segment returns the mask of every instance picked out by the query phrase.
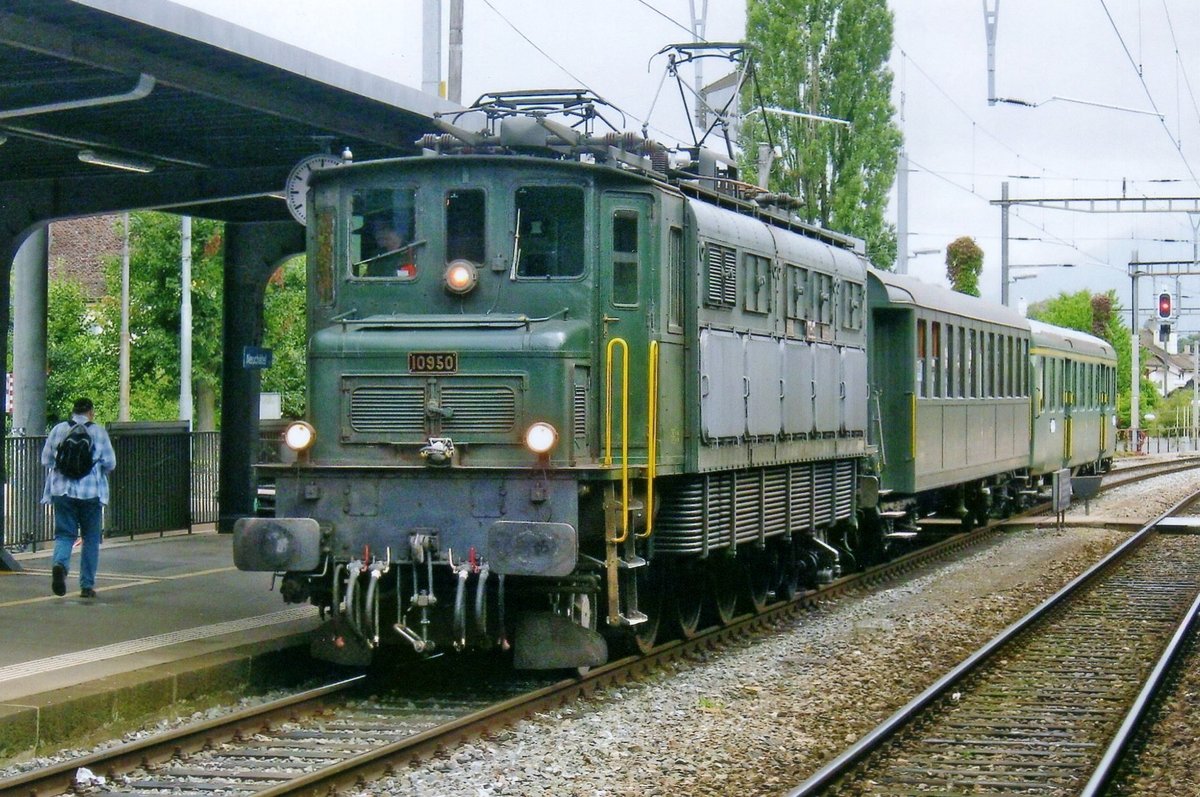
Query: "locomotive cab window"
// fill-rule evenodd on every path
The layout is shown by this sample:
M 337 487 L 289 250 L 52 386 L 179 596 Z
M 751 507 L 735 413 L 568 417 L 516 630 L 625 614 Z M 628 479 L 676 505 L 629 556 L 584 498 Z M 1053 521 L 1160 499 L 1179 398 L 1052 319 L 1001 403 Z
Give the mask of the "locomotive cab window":
M 447 262 L 459 259 L 465 259 L 475 263 L 482 263 L 485 258 L 485 191 L 475 189 L 450 191 L 446 194 L 444 203 L 445 221 L 445 258 Z
M 638 302 L 638 259 L 639 217 L 637 211 L 619 210 L 612 215 L 612 301 L 615 306 L 636 306 Z
M 584 274 L 584 200 L 582 191 L 574 187 L 551 186 L 525 186 L 516 191 L 515 200 L 517 233 L 515 247 L 517 261 L 514 273 L 519 278 L 575 278 Z
M 387 189 L 356 190 L 351 198 L 350 258 L 352 278 L 376 278 L 407 281 L 416 278 L 420 246 L 425 242 L 416 238 L 415 190 L 411 189 Z

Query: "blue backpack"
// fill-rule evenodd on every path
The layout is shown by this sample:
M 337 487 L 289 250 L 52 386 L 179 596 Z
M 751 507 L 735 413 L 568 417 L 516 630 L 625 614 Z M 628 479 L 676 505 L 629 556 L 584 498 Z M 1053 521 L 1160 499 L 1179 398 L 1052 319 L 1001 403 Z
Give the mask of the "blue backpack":
M 81 479 L 91 471 L 94 465 L 94 450 L 92 440 L 87 428 L 91 426 L 91 422 L 81 425 L 71 420 L 70 430 L 55 452 L 55 469 L 70 479 L 75 480 Z

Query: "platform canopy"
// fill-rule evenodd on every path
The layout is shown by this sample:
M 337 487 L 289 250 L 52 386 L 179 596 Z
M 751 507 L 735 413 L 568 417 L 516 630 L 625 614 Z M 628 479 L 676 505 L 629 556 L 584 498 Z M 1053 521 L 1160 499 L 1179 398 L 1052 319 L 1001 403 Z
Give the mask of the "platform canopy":
M 453 104 L 165 0 L 3 0 L 0 4 L 0 208 L 6 233 L 11 235 L 37 221 L 152 206 L 230 221 L 268 221 L 288 218 L 281 191 L 289 170 L 304 156 L 324 151 L 339 154 L 348 146 L 356 160 L 411 154 L 432 113 L 458 109 Z

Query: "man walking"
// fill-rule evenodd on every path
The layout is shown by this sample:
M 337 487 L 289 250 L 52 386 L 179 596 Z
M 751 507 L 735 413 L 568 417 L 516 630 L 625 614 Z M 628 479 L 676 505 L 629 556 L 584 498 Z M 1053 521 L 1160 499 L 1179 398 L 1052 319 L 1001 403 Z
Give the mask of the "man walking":
M 84 397 L 74 401 L 71 420 L 59 423 L 51 430 L 41 455 L 41 462 L 48 470 L 41 503 L 54 505 L 55 541 L 52 572 L 52 592 L 58 596 L 64 595 L 72 548 L 78 535 L 83 537 L 79 580 L 82 598 L 96 598 L 95 579 L 98 565 L 103 506 L 109 503 L 108 473 L 116 468 L 115 452 L 105 429 L 93 422 L 94 407 L 91 399 Z

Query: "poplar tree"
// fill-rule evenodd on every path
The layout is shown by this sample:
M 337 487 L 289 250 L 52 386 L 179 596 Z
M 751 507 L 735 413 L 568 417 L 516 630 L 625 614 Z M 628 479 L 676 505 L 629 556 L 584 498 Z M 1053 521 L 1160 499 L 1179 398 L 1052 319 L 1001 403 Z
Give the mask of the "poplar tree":
M 758 142 L 767 140 L 763 122 L 771 126 L 772 136 L 783 152 L 772 168 L 769 183 L 770 190 L 794 194 L 803 203 L 799 212 L 805 220 L 866 240 L 868 258 L 878 267 L 891 268 L 896 260 L 895 227 L 885 222 L 884 213 L 895 174 L 901 139 L 890 98 L 893 77 L 888 65 L 893 39 L 893 19 L 885 0 L 747 0 L 747 41 L 754 49 L 762 101 L 768 107 L 848 120 L 850 127 L 822 121 L 770 115 L 765 121 L 758 114 L 747 119 L 743 131 L 743 150 L 755 158 Z M 749 91 L 744 99 L 747 110 L 758 103 Z

